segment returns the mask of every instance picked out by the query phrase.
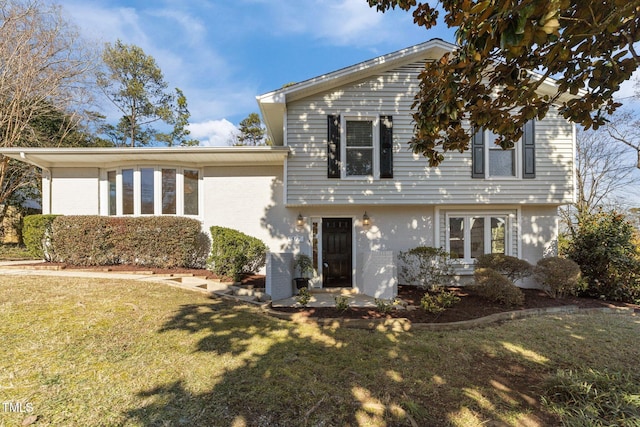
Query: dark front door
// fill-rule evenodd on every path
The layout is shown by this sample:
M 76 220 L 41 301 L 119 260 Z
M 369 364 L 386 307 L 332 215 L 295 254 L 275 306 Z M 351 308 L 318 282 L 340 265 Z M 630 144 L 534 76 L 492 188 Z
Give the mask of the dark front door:
M 322 223 L 322 252 L 323 274 L 323 287 L 352 287 L 352 218 L 323 218 Z

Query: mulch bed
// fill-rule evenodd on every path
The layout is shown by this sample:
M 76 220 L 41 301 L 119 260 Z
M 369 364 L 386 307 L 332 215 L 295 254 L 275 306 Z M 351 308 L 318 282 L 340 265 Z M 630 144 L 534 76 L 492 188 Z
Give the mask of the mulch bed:
M 490 302 L 476 294 L 470 288 L 461 288 L 450 288 L 460 297 L 460 301 L 453 306 L 438 314 L 430 314 L 419 308 L 414 310 L 395 310 L 388 314 L 382 314 L 374 308 L 350 308 L 343 312 L 332 308 L 287 308 L 279 308 L 275 310 L 292 313 L 300 313 L 309 317 L 326 318 L 367 319 L 406 318 L 415 323 L 443 323 L 464 321 L 479 318 L 496 313 L 519 310 L 574 305 L 580 308 L 627 307 L 633 308 L 640 313 L 640 305 L 606 301 L 582 297 L 574 297 L 554 299 L 542 291 L 533 289 L 523 289 L 525 296 L 524 306 L 510 307 Z M 424 291 L 412 286 L 398 285 L 398 297 L 411 305 L 419 306 Z
M 525 296 L 525 302 L 523 306 L 515 307 L 509 307 L 488 301 L 473 292 L 469 287 L 451 288 L 461 300 L 453 306 L 438 314 L 428 313 L 419 308 L 414 310 L 394 310 L 388 314 L 382 314 L 374 308 L 351 307 L 344 312 L 330 307 L 313 308 L 280 307 L 274 309 L 281 312 L 298 313 L 309 317 L 320 318 L 367 319 L 406 318 L 415 323 L 443 323 L 465 321 L 503 312 L 528 309 L 555 307 L 573 305 L 582 308 L 609 308 L 624 307 L 633 308 L 636 312 L 640 312 L 640 305 L 608 301 L 584 297 L 573 297 L 553 299 L 542 291 L 533 289 L 523 289 Z M 191 274 L 212 279 L 229 280 L 224 278 L 219 278 L 210 271 L 201 269 L 170 269 L 148 268 L 139 266 L 119 265 L 96 267 L 73 266 L 62 263 L 40 262 L 35 262 L 24 266 L 70 269 L 76 269 L 94 271 L 131 272 L 154 274 Z M 398 297 L 410 305 L 419 306 L 424 290 L 412 286 L 398 285 Z M 261 275 L 248 275 L 241 278 L 240 285 L 252 288 L 264 288 L 265 277 Z

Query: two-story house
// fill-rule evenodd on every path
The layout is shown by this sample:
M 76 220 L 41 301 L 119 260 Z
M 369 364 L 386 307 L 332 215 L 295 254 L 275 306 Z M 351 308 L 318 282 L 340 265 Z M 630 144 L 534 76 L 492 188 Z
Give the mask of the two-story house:
M 425 61 L 436 60 L 455 47 L 436 39 L 256 97 L 274 147 L 224 147 L 63 149 L 17 148 L 0 150 L 0 154 L 31 162 L 43 169 L 43 212 L 62 214 L 134 215 L 189 215 L 200 219 L 205 227 L 220 225 L 234 228 L 264 240 L 273 253 L 305 253 L 312 257 L 316 273 L 316 287 L 351 287 L 374 296 L 391 297 L 396 290 L 395 253 L 420 245 L 446 248 L 457 261 L 459 276 L 471 275 L 474 258 L 483 253 L 506 253 L 534 263 L 546 255 L 555 254 L 558 229 L 558 207 L 572 202 L 574 193 L 573 162 L 575 151 L 575 127 L 553 110 L 541 121 L 527 123 L 524 138 L 510 151 L 494 146 L 489 132 L 478 132 L 468 153 L 448 153 L 441 167 L 429 167 L 426 160 L 410 151 L 407 144 L 413 133 L 411 108 Z M 290 293 L 288 265 L 292 257 L 271 258 L 268 281 L 274 294 L 281 296 Z M 553 81 L 546 81 L 540 89 L 554 93 Z

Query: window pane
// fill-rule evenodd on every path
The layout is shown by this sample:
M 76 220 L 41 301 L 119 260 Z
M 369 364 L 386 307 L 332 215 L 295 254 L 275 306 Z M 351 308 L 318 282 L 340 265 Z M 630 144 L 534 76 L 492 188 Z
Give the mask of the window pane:
M 450 236 L 449 245 L 450 253 L 452 258 L 464 258 L 464 218 L 450 218 L 449 229 Z
M 373 175 L 373 148 L 347 148 L 347 159 L 346 172 L 347 176 L 364 176 Z
M 347 147 L 372 147 L 373 143 L 373 121 L 346 121 L 346 143 Z
M 176 214 L 176 169 L 162 169 L 162 214 Z
M 133 169 L 123 169 L 122 172 L 122 189 L 123 187 L 122 195 L 123 215 L 132 215 L 134 212 L 134 196 L 133 173 Z
M 197 170 L 184 170 L 184 215 L 198 215 L 198 187 L 199 183 Z
M 109 193 L 108 204 L 108 215 L 117 215 L 116 206 L 117 201 L 116 186 L 116 171 L 107 171 Z
M 154 214 L 154 168 L 143 168 L 140 170 L 141 178 L 141 214 Z
M 484 217 L 478 217 L 476 218 L 470 218 L 470 232 L 471 254 L 471 258 L 476 258 L 485 253 L 484 250 Z
M 506 219 L 502 217 L 491 217 L 491 253 L 498 254 L 505 254 L 506 242 Z
M 496 149 L 492 148 L 489 151 L 489 176 L 515 176 L 515 149 L 502 150 L 500 147 Z

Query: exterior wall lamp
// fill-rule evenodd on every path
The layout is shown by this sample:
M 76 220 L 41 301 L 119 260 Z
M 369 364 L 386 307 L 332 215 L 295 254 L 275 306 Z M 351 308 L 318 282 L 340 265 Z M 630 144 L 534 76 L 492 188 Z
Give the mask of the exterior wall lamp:
M 370 225 L 370 219 L 365 210 L 365 212 L 362 218 L 362 223 L 364 227 L 369 227 Z
M 302 228 L 304 226 L 305 220 L 304 222 L 304 217 L 299 213 L 296 220 L 296 225 L 298 228 Z

